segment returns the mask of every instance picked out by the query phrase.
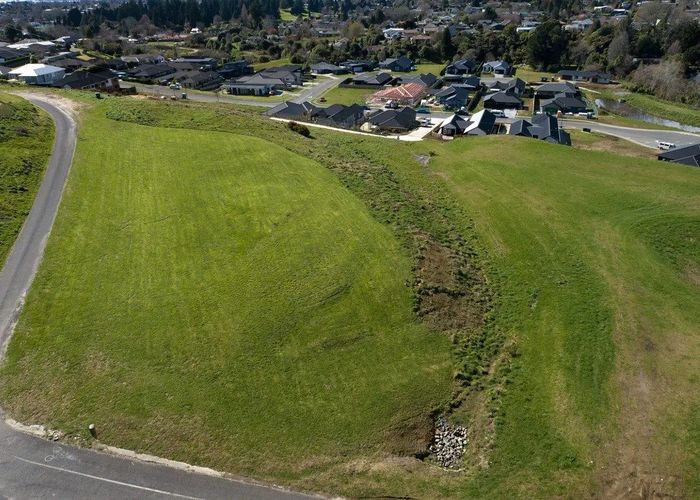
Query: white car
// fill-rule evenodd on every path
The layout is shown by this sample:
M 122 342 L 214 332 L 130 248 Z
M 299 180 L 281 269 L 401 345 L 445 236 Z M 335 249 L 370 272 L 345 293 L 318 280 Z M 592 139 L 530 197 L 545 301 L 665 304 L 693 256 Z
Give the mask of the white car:
M 489 110 L 495 117 L 500 118 L 505 118 L 506 116 L 504 112 L 505 111 L 495 109 L 493 110 Z
M 672 149 L 676 147 L 677 146 L 673 143 L 662 141 L 656 141 L 659 149 L 662 150 L 666 151 Z

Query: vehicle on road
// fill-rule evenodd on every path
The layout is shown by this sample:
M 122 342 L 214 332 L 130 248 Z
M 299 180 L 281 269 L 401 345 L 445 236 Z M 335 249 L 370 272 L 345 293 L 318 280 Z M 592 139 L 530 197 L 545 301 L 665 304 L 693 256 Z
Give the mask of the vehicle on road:
M 676 147 L 677 146 L 673 143 L 664 141 L 660 141 L 656 140 L 659 149 L 662 150 L 667 151 Z
M 424 114 L 428 114 L 432 111 L 426 107 L 419 107 L 417 108 L 416 109 L 416 113 Z
M 181 89 L 181 85 L 178 83 L 174 83 L 169 86 L 169 88 L 175 90 L 179 90 Z

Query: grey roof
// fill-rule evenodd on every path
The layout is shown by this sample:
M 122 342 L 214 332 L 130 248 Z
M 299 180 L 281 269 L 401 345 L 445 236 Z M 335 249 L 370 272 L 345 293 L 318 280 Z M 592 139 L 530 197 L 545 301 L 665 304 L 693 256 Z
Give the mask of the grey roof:
M 402 76 L 398 78 L 399 83 L 403 84 L 410 83 L 419 83 L 429 87 L 433 86 L 438 80 L 436 76 L 430 73 L 426 74 L 405 76 Z
M 374 75 L 360 75 L 352 79 L 356 84 L 376 85 L 385 85 L 390 82 L 393 78 L 390 74 L 386 73 L 381 73 Z
M 517 120 L 512 123 L 509 130 L 509 135 L 517 135 L 534 138 L 551 142 L 567 145 L 571 144 L 569 134 L 559 127 L 558 121 L 556 117 L 548 114 L 539 114 L 532 117 L 530 121 L 523 119 Z
M 398 129 L 409 130 L 415 127 L 416 119 L 416 113 L 414 109 L 406 107 L 399 110 L 385 110 L 379 111 L 369 117 L 369 122 L 374 125 L 380 128 L 391 129 Z
M 486 95 L 483 99 L 485 103 L 488 102 L 495 102 L 501 104 L 507 105 L 522 106 L 523 102 L 518 96 L 509 92 L 503 91 L 498 92 Z
M 558 94 L 556 93 L 578 94 L 579 92 L 578 88 L 573 84 L 569 82 L 548 82 L 536 87 L 536 92 L 544 92 Z
M 562 94 L 549 99 L 543 99 L 540 103 L 540 107 L 544 107 L 552 105 L 563 111 L 570 110 L 584 110 L 588 107 L 586 103 L 583 99 L 576 97 L 572 97 Z
M 700 167 L 700 143 L 688 146 L 677 148 L 675 148 L 658 155 L 659 160 L 664 160 L 691 166 Z
M 296 119 L 301 119 L 314 116 L 318 113 L 320 108 L 317 107 L 307 101 L 301 103 L 297 103 L 292 101 L 286 101 L 273 108 L 266 113 L 270 115 L 281 118 Z
M 598 71 L 590 71 L 568 70 L 560 70 L 557 74 L 561 76 L 566 76 L 582 78 L 587 79 L 596 77 L 598 78 L 611 79 L 611 74 Z

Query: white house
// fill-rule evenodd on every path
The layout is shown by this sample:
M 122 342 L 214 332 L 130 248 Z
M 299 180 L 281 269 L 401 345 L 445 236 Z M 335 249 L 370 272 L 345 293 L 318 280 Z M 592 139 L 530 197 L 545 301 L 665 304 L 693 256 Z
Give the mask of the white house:
M 63 78 L 65 72 L 64 68 L 43 64 L 26 64 L 15 69 L 9 72 L 9 77 L 12 79 L 18 79 L 28 84 L 37 85 L 50 85 Z

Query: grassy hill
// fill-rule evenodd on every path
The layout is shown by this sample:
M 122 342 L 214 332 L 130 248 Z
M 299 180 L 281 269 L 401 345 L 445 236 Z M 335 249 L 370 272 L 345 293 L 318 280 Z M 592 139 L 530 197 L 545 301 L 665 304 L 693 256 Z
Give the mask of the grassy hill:
M 48 116 L 23 99 L 0 92 L 0 263 L 4 261 L 29 211 L 45 169 L 53 139 L 53 124 Z
M 604 152 L 583 151 L 510 136 L 410 143 L 317 130 L 306 140 L 284 126 L 229 107 L 129 99 L 105 99 L 84 117 L 76 163 L 51 241 L 0 376 L 1 404 L 20 419 L 58 427 L 87 440 L 86 423 L 95 422 L 102 441 L 304 488 L 356 496 L 512 498 L 624 496 L 631 492 L 692 497 L 699 495 L 700 407 L 698 394 L 700 299 L 700 170 Z M 443 470 L 413 456 L 425 449 L 433 409 L 468 427 L 469 441 L 461 472 Z

